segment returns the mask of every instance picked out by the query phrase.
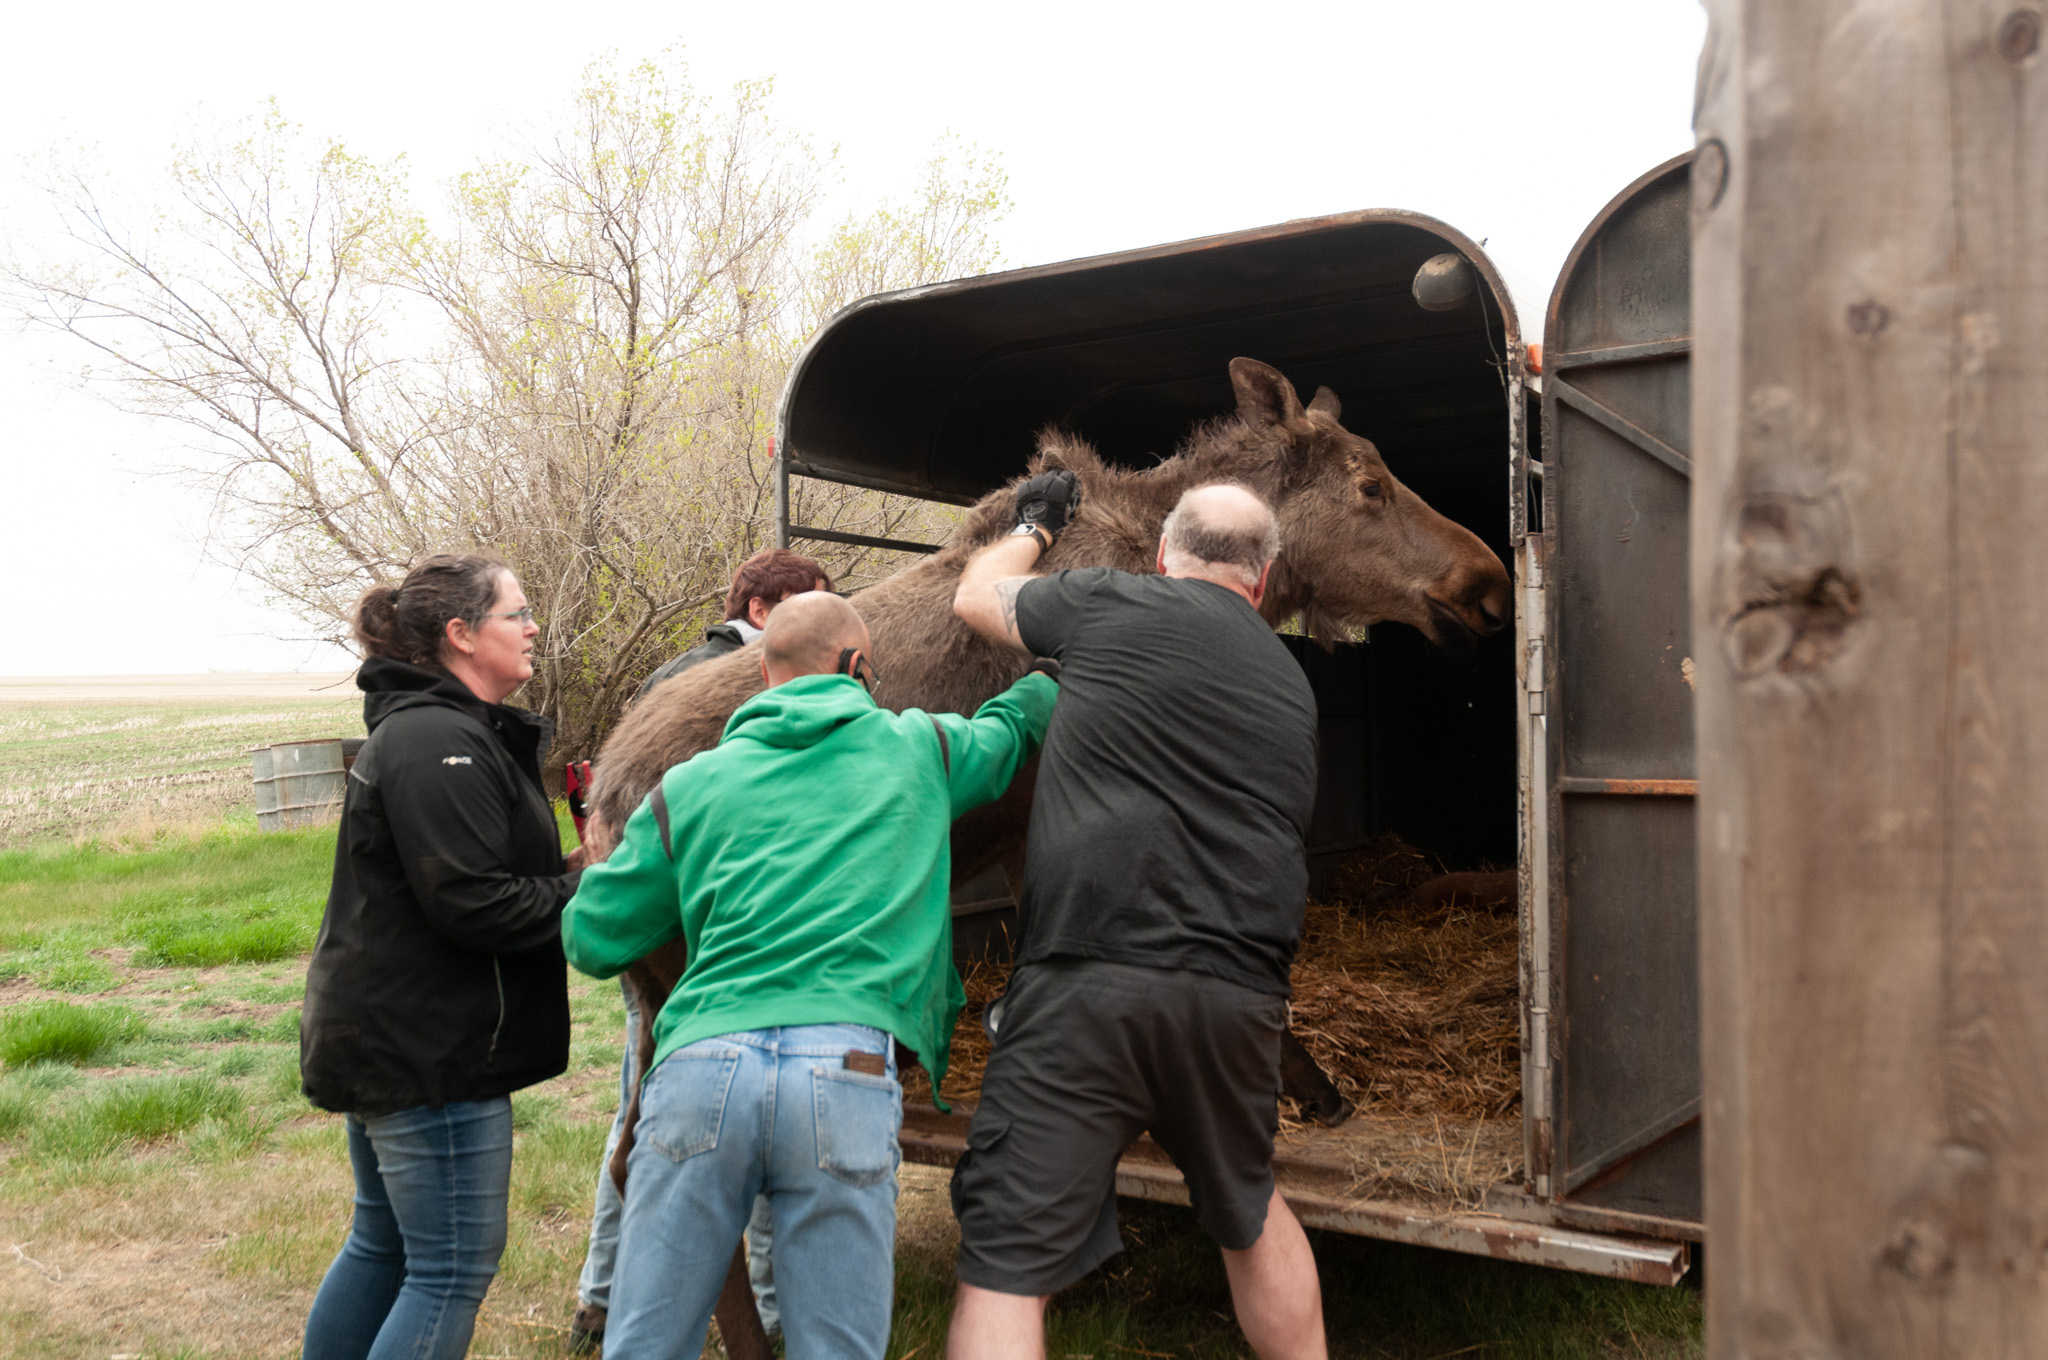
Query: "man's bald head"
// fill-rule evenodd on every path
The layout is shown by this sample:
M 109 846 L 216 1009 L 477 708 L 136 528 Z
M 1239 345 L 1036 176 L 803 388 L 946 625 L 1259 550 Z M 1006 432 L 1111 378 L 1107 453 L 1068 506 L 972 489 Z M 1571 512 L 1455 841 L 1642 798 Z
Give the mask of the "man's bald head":
M 803 675 L 836 673 L 843 650 L 851 647 L 866 653 L 870 647 L 869 632 L 854 607 L 840 596 L 822 590 L 790 595 L 769 615 L 763 638 L 763 667 L 771 687 Z
M 1161 558 L 1166 575 L 1218 579 L 1236 577 L 1246 589 L 1255 588 L 1281 548 L 1278 525 L 1271 507 L 1252 490 L 1235 483 L 1210 483 L 1185 492 L 1163 526 Z

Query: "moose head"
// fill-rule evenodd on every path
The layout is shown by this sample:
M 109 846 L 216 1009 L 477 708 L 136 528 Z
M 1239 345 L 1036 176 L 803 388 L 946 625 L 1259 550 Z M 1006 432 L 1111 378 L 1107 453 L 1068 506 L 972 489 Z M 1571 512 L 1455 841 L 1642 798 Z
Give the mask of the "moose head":
M 1342 427 L 1338 398 L 1324 387 L 1304 406 L 1291 383 L 1272 366 L 1241 356 L 1228 366 L 1238 403 L 1237 420 L 1212 429 L 1217 470 L 1241 479 L 1267 497 L 1279 516 L 1283 546 L 1261 611 L 1275 624 L 1298 612 L 1307 630 L 1327 644 L 1346 629 L 1383 621 L 1406 622 L 1449 651 L 1466 652 L 1479 638 L 1498 632 L 1511 618 L 1511 581 L 1499 557 L 1473 533 L 1438 513 L 1393 475 L 1372 442 Z

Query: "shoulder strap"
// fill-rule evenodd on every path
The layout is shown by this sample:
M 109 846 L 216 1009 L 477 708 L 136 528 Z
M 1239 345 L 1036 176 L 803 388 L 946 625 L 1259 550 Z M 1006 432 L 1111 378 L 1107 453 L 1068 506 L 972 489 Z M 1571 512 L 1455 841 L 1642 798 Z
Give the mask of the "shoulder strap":
M 672 862 L 675 858 L 671 840 L 670 812 L 662 785 L 658 783 L 649 796 L 650 804 L 655 817 L 664 855 Z
M 948 737 L 943 726 L 935 716 L 928 715 L 936 732 L 942 759 L 942 764 L 946 777 L 950 780 L 950 753 Z

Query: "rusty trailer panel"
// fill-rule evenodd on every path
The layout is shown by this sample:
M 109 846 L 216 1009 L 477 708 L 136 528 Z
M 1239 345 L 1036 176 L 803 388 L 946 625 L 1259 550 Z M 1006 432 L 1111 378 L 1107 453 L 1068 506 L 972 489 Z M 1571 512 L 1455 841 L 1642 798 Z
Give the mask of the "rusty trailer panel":
M 1690 1250 L 1687 1242 L 1602 1230 L 1588 1230 L 1522 1219 L 1500 1213 L 1441 1209 L 1348 1195 L 1343 1188 L 1351 1179 L 1347 1168 L 1281 1152 L 1273 1159 L 1276 1182 L 1296 1216 L 1308 1227 L 1654 1285 L 1675 1285 L 1689 1270 Z M 963 1105 L 946 1115 L 927 1105 L 906 1106 L 901 1143 L 905 1159 L 922 1165 L 953 1166 L 965 1151 L 970 1112 Z M 1116 1170 L 1116 1190 L 1119 1195 L 1181 1205 L 1191 1203 L 1182 1175 L 1150 1139 L 1141 1139 L 1128 1150 Z
M 1651 796 L 1697 797 L 1698 791 L 1697 779 L 1605 778 L 1562 777 L 1557 782 L 1559 792 Z

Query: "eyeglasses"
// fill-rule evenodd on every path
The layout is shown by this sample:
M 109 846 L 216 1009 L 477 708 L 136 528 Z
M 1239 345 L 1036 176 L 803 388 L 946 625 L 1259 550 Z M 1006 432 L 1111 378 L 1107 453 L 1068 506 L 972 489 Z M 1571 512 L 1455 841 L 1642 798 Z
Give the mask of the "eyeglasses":
M 850 676 L 870 691 L 880 679 L 879 670 L 873 666 L 861 649 L 845 648 L 841 652 L 836 673 Z
M 487 613 L 479 617 L 477 621 L 479 626 L 483 622 L 493 618 L 506 618 L 516 620 L 523 625 L 533 623 L 535 619 L 534 611 L 530 605 L 519 610 L 496 613 Z

